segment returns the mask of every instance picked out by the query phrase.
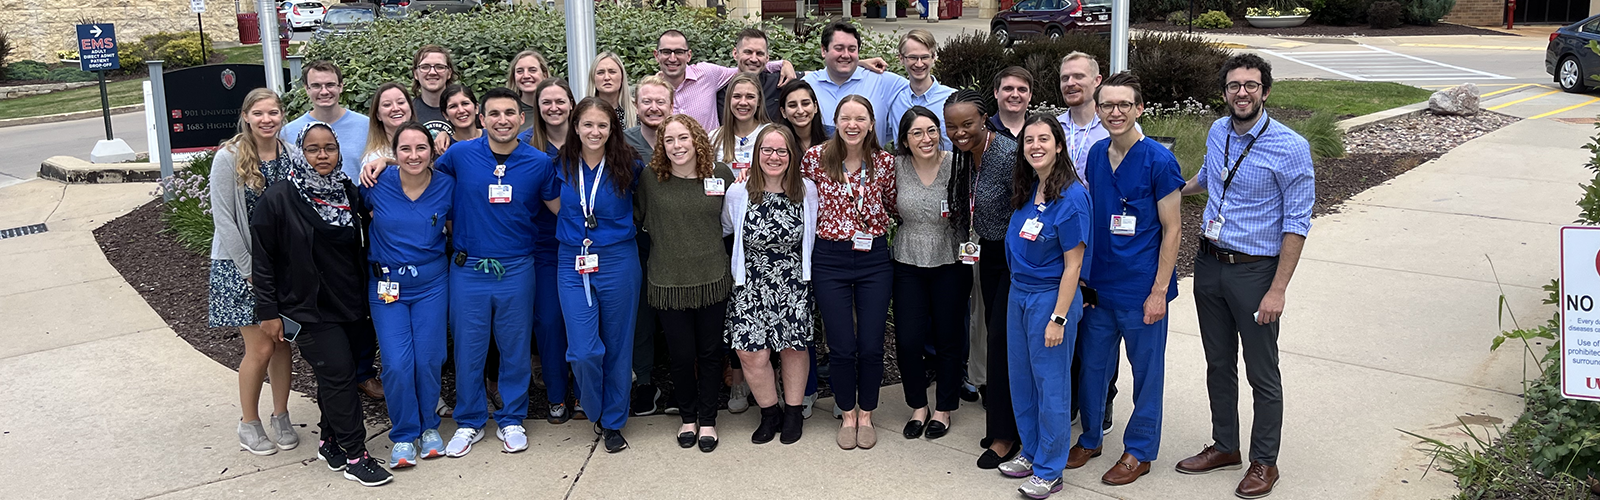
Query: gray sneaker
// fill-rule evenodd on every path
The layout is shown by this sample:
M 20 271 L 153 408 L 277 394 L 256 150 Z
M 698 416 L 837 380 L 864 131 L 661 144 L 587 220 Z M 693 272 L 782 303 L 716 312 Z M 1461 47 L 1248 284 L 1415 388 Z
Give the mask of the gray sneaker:
M 1018 454 L 1014 459 L 1000 464 L 997 468 L 1003 474 L 1010 477 L 1018 478 L 1027 477 L 1033 474 L 1033 464 L 1030 459 Z
M 278 448 L 269 438 L 260 420 L 248 423 L 241 421 L 238 425 L 238 433 L 241 449 L 259 456 L 273 455 L 278 451 Z
M 1059 477 L 1054 480 L 1047 481 L 1042 479 L 1037 476 L 1032 476 L 1017 490 L 1030 498 L 1037 500 L 1042 500 L 1048 498 L 1054 493 L 1060 491 L 1063 487 L 1063 479 Z
M 749 405 L 748 399 L 750 392 L 749 388 L 747 384 L 740 384 L 730 388 L 730 394 L 728 402 L 728 408 L 730 413 L 741 413 L 749 409 Z
M 271 435 L 272 439 L 276 444 L 279 449 L 286 451 L 294 449 L 299 444 L 299 438 L 289 418 L 289 414 L 286 412 L 281 415 L 274 415 L 270 417 Z
M 817 394 L 812 394 L 804 397 L 802 415 L 803 419 L 809 419 L 812 414 L 813 407 L 817 399 Z

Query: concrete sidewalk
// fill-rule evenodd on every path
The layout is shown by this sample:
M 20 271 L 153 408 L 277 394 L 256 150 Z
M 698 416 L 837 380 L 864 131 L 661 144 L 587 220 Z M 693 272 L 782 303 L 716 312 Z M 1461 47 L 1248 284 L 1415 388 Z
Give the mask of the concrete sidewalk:
M 529 421 L 531 450 L 517 455 L 499 454 L 496 439 L 488 438 L 467 458 L 434 460 L 398 473 L 394 484 L 368 491 L 323 468 L 310 445 L 265 458 L 238 451 L 233 430 L 238 415 L 236 376 L 179 340 L 104 259 L 89 230 L 149 200 L 151 184 L 65 185 L 37 179 L 0 190 L 0 228 L 47 222 L 50 232 L 0 240 L 0 380 L 0 490 L 24 498 L 251 498 L 267 496 L 356 495 L 378 497 L 676 498 L 681 497 L 1014 498 L 1017 482 L 973 467 L 983 426 L 982 407 L 965 403 L 945 439 L 906 441 L 897 434 L 908 414 L 899 387 L 886 388 L 875 421 L 881 437 L 876 450 L 838 451 L 825 399 L 797 445 L 749 444 L 757 414 L 721 415 L 719 430 L 724 442 L 712 455 L 675 447 L 677 417 L 632 418 L 626 430 L 633 448 L 614 456 L 597 450 L 587 421 L 558 426 Z M 1485 257 L 1493 258 L 1510 304 L 1525 326 L 1541 321 L 1550 313 L 1539 287 L 1557 274 L 1557 227 L 1572 219 L 1588 153 L 1579 148 L 1593 128 L 1554 120 L 1531 120 L 1494 132 L 1351 200 L 1340 213 L 1318 218 L 1289 295 L 1281 346 L 1287 400 L 1281 482 L 1274 499 L 1429 499 L 1450 496 L 1454 477 L 1436 471 L 1422 478 L 1429 458 L 1402 429 L 1461 443 L 1457 417 L 1471 414 L 1476 422 L 1512 421 L 1520 412 L 1521 353 L 1516 345 L 1491 354 L 1488 341 L 1496 332 L 1497 288 Z M 1097 480 L 1121 452 L 1120 435 L 1129 408 L 1126 395 L 1117 402 L 1118 423 L 1104 456 L 1066 475 L 1068 486 L 1058 498 L 1230 498 L 1238 471 L 1194 477 L 1174 473 L 1172 464 L 1210 442 L 1203 361 L 1187 279 L 1172 310 L 1163 451 L 1150 475 L 1127 487 L 1106 487 Z M 305 444 L 314 444 L 316 411 L 308 398 L 296 396 L 291 408 Z M 375 431 L 369 444 L 375 455 L 387 458 L 389 442 Z M 1248 392 L 1242 398 L 1243 418 L 1249 419 Z

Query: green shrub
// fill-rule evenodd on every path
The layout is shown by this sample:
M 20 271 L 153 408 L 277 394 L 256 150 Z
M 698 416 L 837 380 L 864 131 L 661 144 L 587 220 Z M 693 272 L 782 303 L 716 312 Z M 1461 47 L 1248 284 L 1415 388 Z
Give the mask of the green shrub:
M 1345 153 L 1343 130 L 1338 127 L 1338 120 L 1333 114 L 1317 112 L 1302 120 L 1285 120 L 1284 123 L 1308 141 L 1314 159 L 1335 158 L 1343 157 Z
M 1186 26 L 1190 24 L 1188 12 L 1184 11 L 1173 11 L 1167 15 L 1166 20 L 1169 24 L 1180 26 Z
M 7 71 L 9 79 L 18 80 L 43 80 L 48 78 L 49 74 L 49 69 L 46 64 L 38 61 L 30 60 L 22 60 L 8 65 Z
M 1147 32 L 1130 42 L 1129 67 L 1140 78 L 1145 99 L 1151 103 L 1171 104 L 1194 100 L 1220 110 L 1222 97 L 1215 74 L 1232 52 L 1197 35 L 1178 32 Z
M 1379 29 L 1388 29 L 1400 26 L 1403 19 L 1403 8 L 1399 3 L 1393 0 L 1379 0 L 1370 5 L 1367 12 L 1367 21 L 1372 28 Z
M 1193 23 L 1194 27 L 1205 29 L 1218 29 L 1231 28 L 1233 25 L 1232 19 L 1225 12 L 1217 10 L 1212 10 L 1204 13 L 1195 18 Z
M 142 37 L 138 43 L 143 49 L 133 54 L 141 61 L 161 59 L 165 69 L 174 69 L 205 64 L 206 60 L 202 47 L 209 49 L 215 47 L 209 35 L 205 36 L 204 45 L 198 32 L 162 32 Z M 123 56 L 119 50 L 119 58 Z
M 1131 13 L 1130 22 L 1136 22 L 1166 19 L 1174 11 L 1188 12 L 1190 7 L 1189 0 L 1131 0 Z
M 553 74 L 563 75 L 567 67 L 564 17 L 558 9 L 491 7 L 465 14 L 437 15 L 400 21 L 378 20 L 369 31 L 331 38 L 308 46 L 307 61 L 326 59 L 341 65 L 346 81 L 343 103 L 360 110 L 378 86 L 389 81 L 409 82 L 411 61 L 416 49 L 427 43 L 441 44 L 451 51 L 458 70 L 457 76 L 465 85 L 481 91 L 504 84 L 510 58 L 524 49 L 536 49 L 546 56 Z M 596 50 L 616 52 L 624 61 L 632 80 L 658 71 L 652 53 L 659 33 L 669 28 L 681 30 L 692 43 L 695 62 L 704 61 L 733 65 L 731 54 L 737 32 L 745 26 L 737 21 L 705 16 L 700 10 L 670 6 L 657 8 L 619 7 L 606 2 L 596 5 Z M 789 60 L 801 71 L 821 68 L 820 29 L 803 29 L 809 36 L 799 40 L 788 27 L 770 19 L 760 25 L 768 33 L 772 58 Z M 890 63 L 891 71 L 899 71 L 895 34 L 863 30 L 862 58 L 882 57 Z M 308 107 L 303 93 L 294 92 L 288 104 L 292 114 Z
M 47 77 L 49 80 L 57 82 L 81 82 L 95 80 L 96 78 L 95 74 L 83 71 L 75 67 L 61 67 L 50 71 Z
M 1437 24 L 1443 17 L 1451 12 L 1455 5 L 1455 0 L 1408 0 L 1404 6 L 1405 10 L 1404 18 L 1407 23 L 1425 26 L 1431 26 Z
M 173 177 L 160 182 L 158 188 L 164 195 L 170 195 L 171 199 L 166 202 L 166 211 L 161 215 L 167 231 L 186 249 L 203 254 L 209 252 L 214 230 L 210 201 L 208 181 L 214 152 L 207 151 L 192 158 L 188 167 L 175 173 Z
M 1365 21 L 1370 0 L 1316 0 L 1322 2 L 1320 6 L 1314 2 L 1311 7 L 1312 13 L 1312 20 L 1320 24 L 1345 26 L 1361 24 Z
M 144 66 L 146 49 L 143 43 L 136 41 L 127 41 L 119 44 L 117 48 L 118 59 L 123 72 L 132 73 L 140 73 L 145 70 Z
M 965 31 L 943 42 L 939 48 L 939 60 L 934 70 L 939 81 L 943 84 L 955 88 L 980 90 L 989 88 L 992 77 L 1008 66 L 1011 59 L 1011 53 L 994 41 L 986 32 Z
M 1014 45 L 1011 51 L 1013 64 L 1020 65 L 1029 71 L 1034 78 L 1033 103 L 1058 104 L 1062 102 L 1059 87 L 1059 72 L 1061 59 L 1071 52 L 1078 51 L 1095 56 L 1100 65 L 1101 75 L 1109 74 L 1109 46 L 1104 38 L 1095 35 L 1075 32 L 1062 35 L 1058 40 L 1040 39 Z M 983 88 L 992 95 L 992 73 L 988 73 L 991 78 L 985 80 Z M 942 50 L 940 65 L 943 63 Z
M 4 80 L 8 78 L 7 74 L 9 70 L 8 66 L 5 62 L 10 56 L 13 51 L 13 46 L 6 32 L 0 30 L 0 80 Z

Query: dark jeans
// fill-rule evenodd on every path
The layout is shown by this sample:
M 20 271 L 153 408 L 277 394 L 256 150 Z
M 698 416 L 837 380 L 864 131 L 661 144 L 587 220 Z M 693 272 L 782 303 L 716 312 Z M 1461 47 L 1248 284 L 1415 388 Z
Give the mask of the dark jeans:
M 317 402 L 321 416 L 319 427 L 322 439 L 333 439 L 349 457 L 355 457 L 366 451 L 364 443 L 366 437 L 361 402 L 356 388 L 357 354 L 377 343 L 369 320 L 347 323 L 305 323 L 295 343 L 299 346 L 300 354 L 311 366 L 317 381 Z
M 656 358 L 656 350 L 655 343 L 657 332 L 658 311 L 645 300 L 639 300 L 635 326 L 634 345 L 632 360 L 632 368 L 635 378 L 634 383 L 638 385 L 651 385 Z M 650 234 L 639 230 L 635 237 L 642 276 L 648 276 L 648 257 L 651 246 Z M 640 298 L 647 296 L 647 280 L 640 279 Z
M 1193 286 L 1202 343 L 1207 363 L 1206 378 L 1212 416 L 1213 440 L 1218 451 L 1230 452 L 1239 450 L 1238 384 L 1237 361 L 1241 346 L 1248 379 L 1253 395 L 1253 421 L 1249 454 L 1250 460 L 1275 466 L 1280 444 L 1283 408 L 1283 395 L 1277 342 L 1280 322 L 1258 326 L 1253 317 L 1275 276 L 1278 262 L 1276 258 L 1241 264 L 1224 264 L 1213 256 L 1202 253 L 1196 256 Z
M 813 255 L 813 289 L 822 318 L 829 348 L 830 380 L 838 409 L 849 411 L 858 408 L 867 411 L 876 410 L 884 371 L 884 344 L 894 273 L 886 238 L 880 236 L 874 239 L 871 251 L 864 252 L 852 250 L 852 242 L 816 239 Z
M 715 426 L 722 384 L 722 370 L 725 354 L 723 343 L 724 324 L 728 302 L 724 300 L 702 308 L 681 310 L 661 309 L 657 311 L 659 320 L 666 334 L 673 386 L 673 396 L 678 406 L 683 424 L 696 423 L 701 426 Z
M 1013 409 L 1008 369 L 1006 316 L 1009 302 L 1010 279 L 1003 240 L 980 240 L 979 281 L 985 307 L 987 338 L 986 387 L 983 395 L 987 414 L 986 423 L 986 438 L 994 440 L 1004 440 L 1017 443 L 1020 439 Z
M 965 311 L 972 286 L 972 274 L 970 266 L 958 262 L 930 268 L 895 262 L 894 302 L 897 342 L 897 353 L 907 405 L 914 409 L 928 406 L 927 389 L 930 383 L 927 375 L 928 359 L 926 346 L 930 343 L 935 347 L 932 362 L 938 383 L 936 391 L 936 411 L 955 411 L 959 406 L 959 389 L 962 383 L 968 331 Z

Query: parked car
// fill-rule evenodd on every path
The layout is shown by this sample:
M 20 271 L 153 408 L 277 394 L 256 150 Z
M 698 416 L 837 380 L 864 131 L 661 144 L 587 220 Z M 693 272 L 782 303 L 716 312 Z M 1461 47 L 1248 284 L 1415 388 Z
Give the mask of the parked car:
M 1001 44 L 1008 47 L 1018 39 L 1041 37 L 1057 38 L 1070 31 L 1076 30 L 1100 34 L 1109 34 L 1111 13 L 1110 0 L 1023 0 L 1008 9 L 997 14 L 991 24 L 991 36 Z
M 481 0 L 381 0 L 383 8 L 397 10 L 408 16 L 423 16 L 435 13 L 463 13 L 479 8 L 484 4 Z
M 1568 92 L 1581 93 L 1600 83 L 1595 80 L 1595 76 L 1600 74 L 1600 56 L 1586 46 L 1591 42 L 1600 41 L 1600 14 L 1558 29 L 1550 35 L 1545 55 L 1545 69 L 1562 89 Z
M 306 0 L 289 0 L 280 3 L 278 7 L 282 24 L 292 31 L 307 30 L 313 29 L 320 24 L 325 13 L 325 7 L 321 2 Z
M 319 41 L 334 36 L 367 30 L 372 22 L 379 17 L 379 6 L 372 3 L 338 3 L 329 7 L 312 36 L 313 40 Z

